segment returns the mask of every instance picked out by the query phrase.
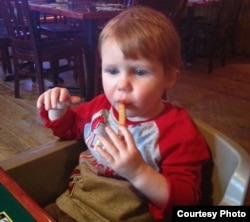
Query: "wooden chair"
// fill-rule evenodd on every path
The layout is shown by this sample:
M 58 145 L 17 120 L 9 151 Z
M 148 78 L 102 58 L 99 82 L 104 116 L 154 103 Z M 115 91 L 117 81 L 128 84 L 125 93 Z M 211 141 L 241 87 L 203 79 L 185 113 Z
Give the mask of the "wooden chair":
M 84 37 L 84 32 L 83 23 L 80 21 L 76 19 L 70 19 L 66 17 L 54 16 L 52 16 L 52 22 L 50 18 L 49 22 L 47 17 L 51 18 L 50 15 L 45 15 L 41 22 L 40 27 L 41 34 L 48 37 L 53 38 L 61 38 L 70 39 L 78 37 Z
M 78 37 L 82 37 L 84 33 L 83 28 L 83 22 L 77 19 L 68 18 L 64 16 L 47 14 L 46 13 L 42 15 L 40 19 L 41 23 L 40 27 L 41 33 L 42 34 L 48 37 L 57 38 L 64 38 L 69 39 L 76 36 Z M 72 7 L 83 7 L 85 0 L 71 0 L 67 3 L 70 5 L 71 3 Z M 75 6 L 73 6 L 73 4 L 78 4 Z
M 234 39 L 236 32 L 236 28 L 239 15 L 243 1 L 233 0 L 222 0 L 220 1 L 214 1 L 209 2 L 205 5 L 199 4 L 194 4 L 193 8 L 194 14 L 190 19 L 192 20 L 188 22 L 188 26 L 184 32 L 181 32 L 181 36 L 189 41 L 183 44 L 187 44 L 188 53 L 191 63 L 195 57 L 200 56 L 208 56 L 208 73 L 211 73 L 213 69 L 213 63 L 216 51 L 220 48 L 221 52 L 221 62 L 222 66 L 225 66 L 225 58 L 226 48 L 228 41 L 232 41 Z
M 187 0 L 177 0 L 173 1 L 171 0 L 167 0 L 166 3 L 166 9 L 165 13 L 170 19 L 174 24 L 177 29 L 179 29 L 179 26 L 185 10 L 187 2 Z
M 58 86 L 58 74 L 67 71 L 74 71 L 75 75 L 78 79 L 81 91 L 81 95 L 84 96 L 85 84 L 85 78 L 83 68 L 83 54 L 81 46 L 78 42 L 65 40 L 44 40 L 40 38 L 39 33 L 33 24 L 34 24 L 27 0 L 0 0 L 0 6 L 1 12 L 6 24 L 10 38 L 13 53 L 15 84 L 15 97 L 20 97 L 19 86 L 20 78 L 23 76 L 33 77 L 37 82 L 39 95 L 44 91 L 44 77 L 51 77 L 53 80 L 54 86 Z M 50 68 L 45 70 L 43 67 L 43 62 L 49 62 Z M 58 62 L 63 59 L 69 61 L 62 65 Z
M 137 0 L 138 4 L 141 5 L 151 7 L 163 13 L 168 17 L 169 17 L 171 21 L 175 24 L 176 27 L 178 27 L 181 18 L 183 14 L 185 7 L 187 3 L 187 0 L 146 0 Z

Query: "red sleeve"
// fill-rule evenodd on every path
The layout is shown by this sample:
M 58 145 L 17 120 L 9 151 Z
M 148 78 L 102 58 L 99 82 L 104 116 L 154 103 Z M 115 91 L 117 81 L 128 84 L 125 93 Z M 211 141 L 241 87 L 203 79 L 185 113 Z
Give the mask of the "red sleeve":
M 162 218 L 164 214 L 172 215 L 172 206 L 177 205 L 198 205 L 201 197 L 201 180 L 202 176 L 201 174 L 203 165 L 210 159 L 209 149 L 203 137 L 185 110 L 178 108 L 174 108 L 170 105 L 169 105 L 167 114 L 160 117 L 157 121 L 160 133 L 159 143 L 160 145 L 160 150 L 162 158 L 161 165 L 161 172 L 166 178 L 170 184 L 170 195 L 168 201 L 166 201 L 166 205 L 159 209 L 150 204 L 150 209 L 155 218 L 158 219 Z
M 102 109 L 108 108 L 111 106 L 110 105 L 105 96 L 102 94 L 91 101 L 89 102 L 84 102 L 78 106 L 74 108 L 69 108 L 65 114 L 60 118 L 51 122 L 48 117 L 48 112 L 44 109 L 41 110 L 40 115 L 44 121 L 46 127 L 52 129 L 53 132 L 55 136 L 57 136 L 62 139 L 67 140 L 73 139 L 76 140 L 82 140 L 83 138 L 83 133 L 84 125 L 89 122 L 91 121 L 92 116 L 97 110 Z

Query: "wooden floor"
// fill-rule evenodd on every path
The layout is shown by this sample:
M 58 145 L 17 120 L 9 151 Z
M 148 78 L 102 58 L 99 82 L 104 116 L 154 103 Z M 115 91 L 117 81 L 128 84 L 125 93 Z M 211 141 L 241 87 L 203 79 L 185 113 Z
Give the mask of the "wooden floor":
M 207 74 L 207 69 L 203 61 L 198 61 L 196 65 L 185 66 L 174 89 L 168 92 L 168 99 L 175 104 L 186 107 L 192 117 L 202 120 L 225 134 L 241 146 L 250 154 L 250 58 L 228 60 L 226 67 L 222 68 L 217 64 L 212 74 Z M 35 106 L 37 96 L 36 89 L 36 85 L 29 80 L 23 81 L 21 87 L 22 99 L 15 99 L 13 96 L 13 82 L 6 83 L 0 80 L 0 99 L 1 105 L 0 114 L 1 118 L 0 131 L 0 161 L 28 149 L 33 149 L 37 146 L 51 141 L 56 139 L 49 130 L 44 129 Z M 250 206 L 250 190 L 247 196 L 246 204 Z M 2 78 L 2 70 L 0 70 L 0 78 Z M 65 75 L 66 81 L 68 81 L 68 75 Z M 51 83 L 47 82 L 47 86 Z
M 189 66 L 191 67 L 186 66 L 179 79 L 174 89 L 169 92 L 168 99 L 178 105 L 186 107 L 191 115 L 195 118 L 200 119 L 224 133 L 245 148 L 250 155 L 250 59 L 248 60 L 239 60 L 227 61 L 230 62 L 225 68 L 217 66 L 212 74 L 207 74 L 207 68 L 203 65 Z

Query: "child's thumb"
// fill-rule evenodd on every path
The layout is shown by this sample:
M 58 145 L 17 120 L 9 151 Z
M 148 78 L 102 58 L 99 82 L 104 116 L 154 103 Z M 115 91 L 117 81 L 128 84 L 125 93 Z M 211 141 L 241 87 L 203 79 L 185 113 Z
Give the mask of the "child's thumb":
M 78 96 L 71 96 L 70 100 L 72 104 L 73 103 L 77 103 L 81 101 L 81 98 Z
M 80 102 L 81 98 L 77 96 L 70 96 L 69 99 L 66 100 L 61 102 L 58 101 L 57 104 L 56 109 L 65 109 L 72 104 Z

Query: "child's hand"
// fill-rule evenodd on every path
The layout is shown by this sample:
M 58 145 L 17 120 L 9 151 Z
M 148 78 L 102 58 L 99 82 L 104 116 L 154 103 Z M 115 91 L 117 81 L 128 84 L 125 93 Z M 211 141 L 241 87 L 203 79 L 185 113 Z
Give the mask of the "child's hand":
M 102 146 L 97 146 L 96 148 L 99 152 L 106 160 L 110 165 L 113 170 L 121 176 L 125 178 L 133 184 L 133 186 L 141 192 L 156 206 L 160 209 L 166 206 L 166 200 L 168 200 L 170 190 L 168 180 L 161 174 L 157 172 L 149 165 L 144 161 L 142 157 L 135 144 L 133 137 L 126 127 L 119 125 L 118 129 L 123 137 L 119 137 L 111 128 L 107 127 L 106 131 L 110 138 L 110 140 L 100 136 L 99 137 Z
M 102 136 L 98 136 L 102 146 L 97 146 L 96 148 L 99 152 L 106 160 L 115 171 L 121 176 L 129 180 L 133 180 L 148 166 L 143 159 L 134 142 L 134 140 L 131 134 L 126 127 L 119 125 L 118 129 L 123 136 L 122 138 L 109 127 L 106 127 L 106 131 L 111 141 L 108 140 Z
M 59 102 L 60 103 L 64 103 L 68 105 L 72 104 L 70 103 L 75 103 L 80 101 L 80 98 L 76 96 L 71 96 L 69 92 L 66 88 L 62 88 L 56 87 L 55 88 L 48 90 L 42 94 L 41 94 L 37 100 L 37 108 L 39 109 L 43 107 L 44 105 L 45 110 L 56 109 Z
M 76 96 L 71 96 L 67 89 L 63 88 L 56 87 L 54 88 L 49 90 L 40 95 L 37 101 L 37 108 L 41 109 L 44 105 L 45 111 L 46 109 L 49 113 L 48 115 L 50 120 L 55 120 L 61 117 L 66 111 L 68 107 L 71 103 L 75 103 L 80 101 L 80 98 Z

